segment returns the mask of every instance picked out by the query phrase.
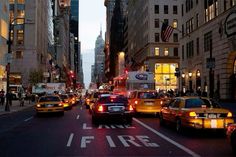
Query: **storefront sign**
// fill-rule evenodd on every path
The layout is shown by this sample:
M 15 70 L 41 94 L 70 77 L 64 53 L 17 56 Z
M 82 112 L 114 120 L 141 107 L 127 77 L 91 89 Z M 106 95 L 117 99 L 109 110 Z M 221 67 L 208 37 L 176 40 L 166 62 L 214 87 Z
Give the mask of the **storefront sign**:
M 236 34 L 236 11 L 231 12 L 226 18 L 224 26 L 225 24 L 225 32 L 227 36 L 228 37 L 229 37 Z

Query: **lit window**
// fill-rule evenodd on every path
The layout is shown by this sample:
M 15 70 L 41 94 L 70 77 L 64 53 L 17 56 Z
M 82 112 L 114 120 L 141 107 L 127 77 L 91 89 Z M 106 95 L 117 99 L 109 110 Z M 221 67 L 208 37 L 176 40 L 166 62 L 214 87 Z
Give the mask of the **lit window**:
M 25 4 L 25 0 L 17 0 L 18 4 Z
M 9 0 L 9 4 L 14 4 L 15 2 L 15 0 Z
M 24 24 L 24 18 L 20 18 L 16 20 L 16 23 L 19 24 Z
M 24 18 L 25 16 L 25 11 L 23 10 L 17 10 L 17 14 L 19 18 Z
M 0 21 L 0 26 L 1 30 L 0 28 L 0 34 L 3 38 L 7 39 L 8 37 L 8 26 L 7 22 L 2 19 Z
M 164 55 L 167 56 L 169 55 L 169 49 L 168 48 L 164 48 Z
M 178 24 L 177 19 L 174 19 L 173 22 L 173 28 L 177 28 L 178 26 Z
M 155 55 L 158 56 L 160 55 L 160 51 L 159 47 L 155 47 Z
M 24 31 L 22 30 L 17 30 L 17 44 L 21 45 L 22 44 L 24 43 Z

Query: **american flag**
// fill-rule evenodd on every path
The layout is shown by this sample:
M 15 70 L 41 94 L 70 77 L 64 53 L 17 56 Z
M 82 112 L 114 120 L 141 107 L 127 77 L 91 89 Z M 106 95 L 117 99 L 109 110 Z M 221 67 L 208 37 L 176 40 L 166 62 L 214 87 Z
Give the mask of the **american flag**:
M 169 39 L 174 29 L 174 28 L 168 25 L 167 22 L 163 22 L 161 30 L 161 38 L 163 42 L 168 42 Z

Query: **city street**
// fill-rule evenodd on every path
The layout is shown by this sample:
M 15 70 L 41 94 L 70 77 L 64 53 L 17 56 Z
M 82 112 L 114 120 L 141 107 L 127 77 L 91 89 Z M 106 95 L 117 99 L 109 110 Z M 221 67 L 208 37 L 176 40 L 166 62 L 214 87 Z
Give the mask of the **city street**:
M 17 112 L 0 116 L 0 157 L 29 156 L 95 156 L 148 156 L 217 156 L 221 157 L 226 156 L 233 156 L 231 148 L 228 142 L 222 132 L 212 131 L 196 131 L 188 130 L 182 134 L 178 133 L 170 126 L 164 127 L 160 127 L 159 122 L 159 118 L 152 115 L 141 115 L 138 117 L 133 118 L 133 125 L 126 125 L 120 122 L 110 121 L 103 124 L 97 125 L 92 124 L 91 116 L 85 106 L 77 105 L 71 110 L 66 111 L 64 116 L 56 115 L 45 115 L 37 118 L 33 107 Z

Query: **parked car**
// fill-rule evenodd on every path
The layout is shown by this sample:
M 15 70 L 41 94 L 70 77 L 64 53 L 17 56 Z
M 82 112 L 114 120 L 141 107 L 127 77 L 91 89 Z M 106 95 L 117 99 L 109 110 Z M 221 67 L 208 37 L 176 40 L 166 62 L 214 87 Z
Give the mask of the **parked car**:
M 64 109 L 72 109 L 72 102 L 68 95 L 66 94 L 60 94 L 59 96 L 62 100 L 63 101 L 63 105 Z
M 231 145 L 233 151 L 236 155 L 236 123 L 232 124 L 228 126 L 226 134 L 227 134 L 227 137 Z
M 160 114 L 160 124 L 164 124 L 168 122 L 175 124 L 176 128 L 177 131 L 181 131 L 183 127 L 186 127 L 198 129 L 226 129 L 228 125 L 234 123 L 234 121 L 232 117 L 232 113 L 227 109 L 225 109 L 221 107 L 216 103 L 206 98 L 198 97 L 186 96 L 184 97 L 177 97 L 172 99 L 169 104 L 166 104 L 162 106 Z
M 129 103 L 131 105 L 132 105 L 135 111 L 135 113 L 155 113 L 155 114 L 160 112 L 161 106 L 163 103 L 162 99 L 158 98 L 158 95 L 156 91 L 154 90 L 137 90 L 133 91 L 130 91 L 128 95 Z
M 44 96 L 40 97 L 38 101 L 35 106 L 36 111 L 38 115 L 42 113 L 48 113 L 57 112 L 62 114 L 60 115 L 64 115 L 64 111 L 63 102 L 60 98 L 59 96 L 53 95 L 46 95 L 48 96 Z
M 122 95 L 104 94 L 102 95 L 101 95 L 92 107 L 91 110 L 92 118 L 92 122 L 95 124 L 99 123 L 102 120 L 110 119 L 115 118 L 124 120 L 129 124 L 133 123 L 132 122 L 132 119 L 134 112 L 132 105 L 130 105 L 129 106 L 127 97 L 126 97 Z

